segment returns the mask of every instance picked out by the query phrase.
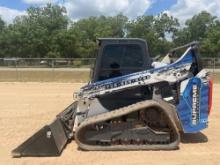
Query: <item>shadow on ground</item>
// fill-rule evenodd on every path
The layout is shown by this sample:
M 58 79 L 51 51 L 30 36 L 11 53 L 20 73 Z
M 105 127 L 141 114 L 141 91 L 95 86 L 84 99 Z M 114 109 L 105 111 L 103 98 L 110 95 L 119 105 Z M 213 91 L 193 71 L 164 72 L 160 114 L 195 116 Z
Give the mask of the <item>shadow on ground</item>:
M 204 143 L 208 142 L 208 139 L 206 135 L 201 132 L 197 133 L 193 133 L 183 134 L 181 136 L 181 142 L 184 143 Z

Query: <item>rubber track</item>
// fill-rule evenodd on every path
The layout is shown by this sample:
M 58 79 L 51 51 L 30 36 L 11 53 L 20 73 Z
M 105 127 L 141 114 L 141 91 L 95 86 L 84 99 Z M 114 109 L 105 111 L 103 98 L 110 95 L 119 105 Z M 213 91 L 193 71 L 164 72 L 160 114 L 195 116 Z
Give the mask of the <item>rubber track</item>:
M 106 150 L 110 151 L 121 150 L 171 150 L 178 149 L 179 144 L 180 140 L 180 136 L 179 131 L 175 122 L 176 121 L 174 113 L 175 111 L 174 107 L 167 103 L 161 100 L 146 100 L 148 101 L 143 101 L 124 107 L 106 113 L 91 117 L 88 118 L 83 121 L 77 129 L 75 133 L 75 140 L 79 147 L 84 150 Z M 119 117 L 130 113 L 135 112 L 148 107 L 155 107 L 161 109 L 167 116 L 171 123 L 171 126 L 176 139 L 175 141 L 168 144 L 154 144 L 148 145 L 144 144 L 140 145 L 114 145 L 108 146 L 90 145 L 82 143 L 79 138 L 80 136 L 81 130 L 87 126 L 93 124 L 105 121 Z

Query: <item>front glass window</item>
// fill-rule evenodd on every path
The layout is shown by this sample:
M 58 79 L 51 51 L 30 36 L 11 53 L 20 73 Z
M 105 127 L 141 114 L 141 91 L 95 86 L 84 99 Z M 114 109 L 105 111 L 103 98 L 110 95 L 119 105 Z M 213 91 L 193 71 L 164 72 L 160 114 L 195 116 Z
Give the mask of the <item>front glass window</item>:
M 144 62 L 143 56 L 144 57 L 142 48 L 138 45 L 134 44 L 126 44 L 128 45 L 122 44 L 124 45 L 107 45 L 104 49 L 102 58 L 101 62 L 101 66 L 99 76 L 99 80 L 103 80 L 106 79 L 120 76 L 139 71 L 143 68 Z

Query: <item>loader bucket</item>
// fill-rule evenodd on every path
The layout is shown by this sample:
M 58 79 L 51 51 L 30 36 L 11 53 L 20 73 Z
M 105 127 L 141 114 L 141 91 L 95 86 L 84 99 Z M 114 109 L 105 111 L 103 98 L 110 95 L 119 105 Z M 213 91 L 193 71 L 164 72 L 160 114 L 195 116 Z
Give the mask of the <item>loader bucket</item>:
M 12 151 L 12 156 L 14 157 L 35 156 L 59 156 L 67 143 L 73 138 L 73 129 L 76 113 L 77 101 L 76 101 L 69 105 L 69 106 L 56 116 L 56 119 L 49 125 L 47 125 L 42 128 L 32 136 Z
M 28 139 L 23 143 L 11 152 L 13 157 L 34 156 L 59 156 L 64 148 L 68 141 L 64 128 L 60 119 L 58 118 L 50 124 L 45 126 Z

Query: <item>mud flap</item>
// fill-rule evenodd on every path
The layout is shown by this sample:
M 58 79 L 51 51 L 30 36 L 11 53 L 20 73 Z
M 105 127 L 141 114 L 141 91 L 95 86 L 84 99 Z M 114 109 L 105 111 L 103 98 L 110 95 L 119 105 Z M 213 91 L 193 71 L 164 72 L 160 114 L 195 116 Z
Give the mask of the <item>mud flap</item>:
M 19 146 L 11 152 L 13 157 L 34 156 L 59 156 L 64 148 L 68 141 L 68 139 L 61 121 L 58 117 L 56 120 L 49 125 L 45 126 L 32 136 Z

